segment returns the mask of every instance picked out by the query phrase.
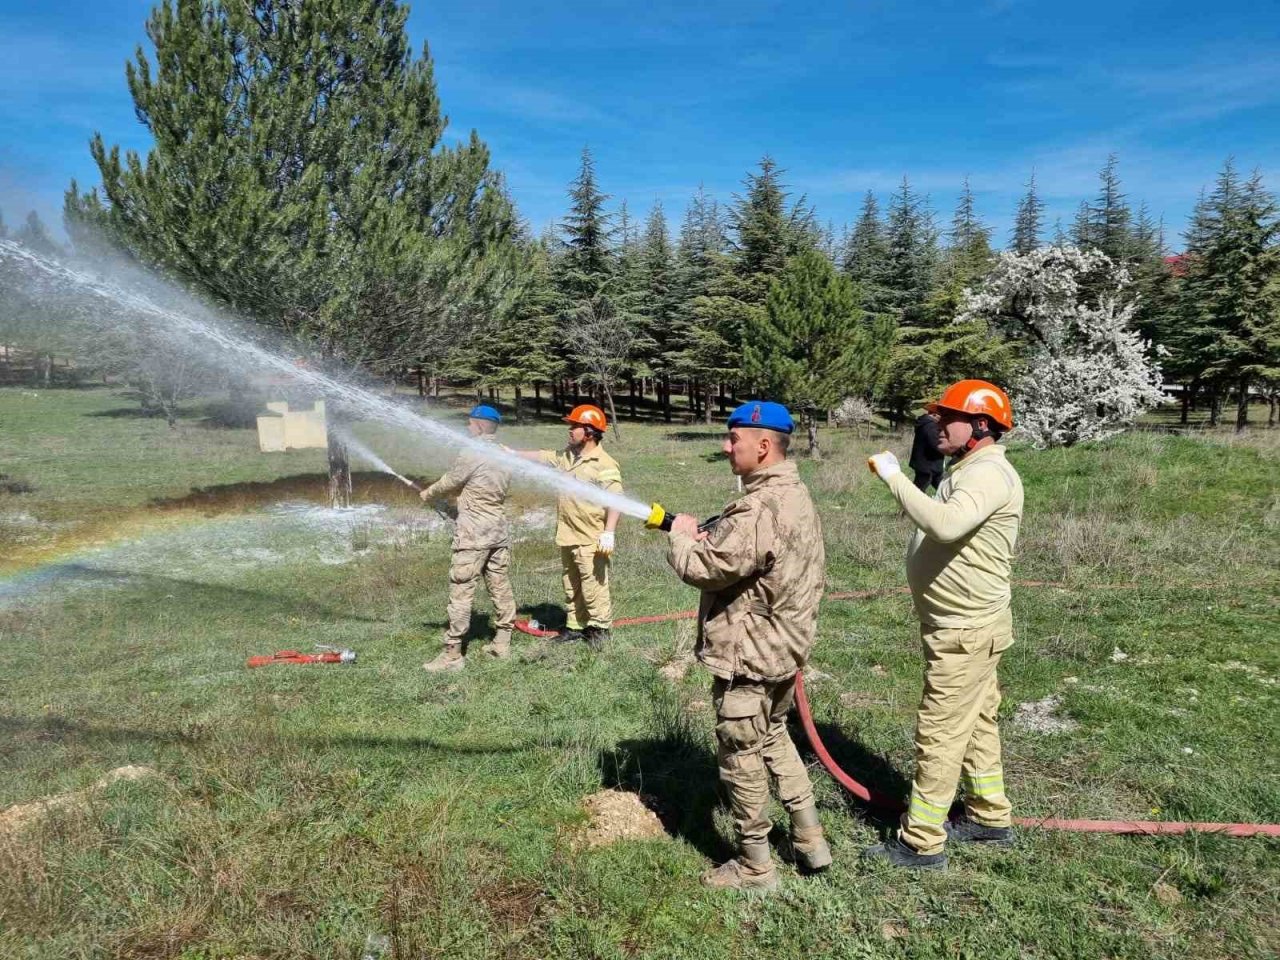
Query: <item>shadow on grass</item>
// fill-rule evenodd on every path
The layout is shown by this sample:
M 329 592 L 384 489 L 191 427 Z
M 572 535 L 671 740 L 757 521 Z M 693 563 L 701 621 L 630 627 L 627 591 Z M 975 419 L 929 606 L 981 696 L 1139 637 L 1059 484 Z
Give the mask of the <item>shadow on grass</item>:
M 537 621 L 542 628 L 558 630 L 565 627 L 567 615 L 563 606 L 553 603 L 546 602 L 535 604 L 526 604 L 518 606 L 518 612 L 522 617 Z
M 110 743 L 144 743 L 178 745 L 190 745 L 213 740 L 217 734 L 198 725 L 187 728 L 164 728 L 146 729 L 138 727 L 102 725 L 52 716 L 30 717 L 0 714 L 0 736 L 15 739 L 23 735 L 42 743 L 60 743 L 84 745 Z M 507 755 L 543 749 L 548 745 L 535 737 L 523 741 L 488 744 L 474 743 L 448 743 L 426 737 L 397 737 L 361 734 L 307 735 L 294 736 L 272 733 L 270 739 L 273 745 L 291 744 L 313 748 L 364 749 L 393 750 L 408 753 L 432 753 L 458 755 Z M 240 736 L 236 731 L 222 731 L 225 736 Z
M 15 738 L 25 734 L 40 742 L 88 744 L 99 743 L 137 743 L 192 744 L 208 738 L 208 734 L 198 728 L 184 729 L 146 729 L 134 727 L 100 725 L 72 720 L 57 716 L 26 717 L 0 714 L 0 734 L 6 738 Z
M 695 442 L 714 443 L 723 441 L 724 430 L 713 423 L 702 430 L 673 431 L 664 434 L 664 439 L 680 442 Z
M 815 719 L 815 727 L 828 752 L 840 768 L 861 784 L 889 797 L 905 797 L 910 789 L 910 782 L 885 756 L 871 751 L 863 744 L 849 737 L 836 725 Z M 887 828 L 898 824 L 897 813 L 868 805 L 847 792 L 842 792 L 846 808 L 871 824 L 881 828 Z M 790 733 L 802 756 L 809 762 L 818 759 L 793 712 L 789 720 Z
M 304 736 L 292 738 L 293 742 L 321 748 L 394 750 L 406 753 L 429 753 L 459 755 L 508 755 L 544 749 L 547 744 L 534 738 L 525 741 L 496 744 L 470 744 L 446 743 L 427 737 L 395 737 L 359 734 L 341 734 L 326 736 Z
M 163 410 L 151 409 L 139 407 L 123 407 L 94 411 L 86 414 L 86 416 L 97 418 L 122 419 L 134 420 L 165 419 L 165 414 Z
M 708 747 L 696 745 L 679 733 L 662 737 L 626 740 L 600 754 L 598 760 L 604 786 L 639 794 L 652 800 L 655 811 L 669 834 L 687 841 L 706 857 L 718 863 L 731 858 L 735 851 L 716 830 L 712 813 L 720 803 L 717 767 L 714 754 Z
M 358 615 L 348 610 L 294 597 L 286 594 L 195 581 L 161 575 L 118 570 L 75 563 L 60 563 L 16 576 L 9 589 L 14 593 L 60 583 L 78 583 L 163 589 L 185 609 L 190 605 L 205 602 L 215 607 L 242 606 L 247 602 L 269 605 L 273 613 L 302 618 L 373 623 L 386 623 L 384 618 Z M 5 597 L 5 590 L 0 589 L 0 598 Z
M 244 511 L 289 502 L 299 501 L 328 505 L 328 476 L 320 472 L 287 476 L 268 481 L 248 481 L 193 489 L 187 494 L 176 497 L 152 498 L 147 505 L 153 509 L 199 509 L 207 515 Z M 353 503 L 368 502 L 422 507 L 418 494 L 390 475 L 375 471 L 354 471 L 352 475 Z

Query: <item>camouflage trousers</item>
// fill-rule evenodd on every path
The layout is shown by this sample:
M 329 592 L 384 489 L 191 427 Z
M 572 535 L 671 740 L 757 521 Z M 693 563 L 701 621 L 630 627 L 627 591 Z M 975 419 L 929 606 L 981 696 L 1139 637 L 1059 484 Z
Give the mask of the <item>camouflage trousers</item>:
M 964 786 L 966 811 L 970 819 L 987 826 L 1006 827 L 1011 824 L 1011 804 L 1005 795 L 997 714 L 1001 698 L 996 673 L 1003 652 L 1013 643 L 1012 613 L 1007 609 L 997 621 L 983 628 L 921 630 L 925 659 L 925 684 L 915 732 L 915 769 L 908 808 L 901 818 L 900 838 L 919 853 L 932 854 L 942 852 L 946 838 L 944 825 L 958 786 Z
M 449 573 L 450 588 L 447 612 L 449 622 L 445 639 L 446 645 L 459 644 L 469 629 L 472 606 L 478 582 L 483 578 L 497 613 L 496 627 L 498 640 L 509 639 L 516 614 L 516 606 L 509 578 L 509 569 L 511 552 L 508 546 L 486 548 L 453 550 Z
M 715 678 L 712 693 L 716 716 L 717 757 L 720 781 L 727 795 L 739 843 L 745 847 L 766 844 L 772 823 L 767 814 L 770 775 L 775 780 L 779 798 L 789 814 L 815 805 L 813 793 L 807 770 L 786 728 L 785 718 L 794 701 L 795 677 L 783 681 L 758 682 L 736 677 L 732 684 L 720 678 Z

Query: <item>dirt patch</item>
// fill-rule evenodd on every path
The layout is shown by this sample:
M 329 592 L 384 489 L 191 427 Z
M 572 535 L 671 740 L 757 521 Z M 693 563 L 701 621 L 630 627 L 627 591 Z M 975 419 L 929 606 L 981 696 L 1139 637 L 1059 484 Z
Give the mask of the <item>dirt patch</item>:
M 509 935 L 525 931 L 535 924 L 545 901 L 544 893 L 531 883 L 503 878 L 477 887 L 476 897 L 500 927 Z
M 1044 735 L 1068 732 L 1078 729 L 1079 724 L 1070 718 L 1058 716 L 1057 711 L 1062 705 L 1061 696 L 1051 695 L 1041 700 L 1021 703 L 1017 708 L 1013 720 L 1013 724 L 1024 731 Z
M 653 807 L 653 801 L 639 794 L 613 789 L 606 789 L 584 798 L 583 805 L 591 819 L 575 839 L 574 846 L 591 848 L 605 846 L 625 839 L 643 839 L 666 836 L 666 832 Z
M 132 781 L 162 777 L 153 767 L 130 765 L 113 769 L 87 788 L 55 795 L 27 803 L 14 805 L 0 812 L 0 836 L 19 832 L 34 825 L 52 813 L 61 810 L 86 808 L 94 796 L 112 784 L 121 780 Z
M 673 683 L 678 683 L 684 678 L 694 662 L 694 658 L 691 653 L 675 657 L 657 670 L 664 678 Z

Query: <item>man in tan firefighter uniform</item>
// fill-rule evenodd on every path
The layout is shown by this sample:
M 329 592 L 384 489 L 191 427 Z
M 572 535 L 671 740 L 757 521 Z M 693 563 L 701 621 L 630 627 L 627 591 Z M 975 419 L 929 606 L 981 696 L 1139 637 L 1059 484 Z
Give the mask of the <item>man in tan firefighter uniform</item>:
M 452 546 L 448 624 L 443 651 L 423 668 L 431 673 L 464 669 L 462 641 L 469 627 L 472 604 L 478 580 L 483 577 L 497 613 L 496 638 L 482 650 L 501 659 L 510 655 L 510 642 L 516 607 L 509 577 L 511 550 L 511 530 L 505 507 L 510 481 L 510 471 L 472 449 L 461 452 L 447 472 L 419 494 L 425 502 L 457 495 L 457 520 Z M 480 404 L 471 410 L 467 432 L 484 443 L 494 443 L 501 415 L 494 407 Z
M 1004 790 L 997 711 L 1001 700 L 996 673 L 1002 654 L 1014 642 L 1010 600 L 1010 566 L 1023 509 L 1023 484 L 996 441 L 1013 425 L 1011 405 L 1003 390 L 983 380 L 963 380 L 947 388 L 930 410 L 940 414 L 940 452 L 954 458 L 933 500 L 916 488 L 887 451 L 871 457 L 868 465 L 888 487 L 916 528 L 908 550 L 907 576 L 921 627 L 925 665 L 924 690 L 915 729 L 915 769 L 908 807 L 895 838 L 864 851 L 864 857 L 884 860 L 898 867 L 943 869 L 947 839 L 998 846 L 1012 846 L 1011 807 Z M 964 786 L 965 818 L 949 823 L 946 819 L 958 785 Z
M 615 531 L 620 514 L 593 503 L 562 495 L 558 501 L 556 539 L 561 555 L 567 612 L 566 630 L 556 638 L 565 641 L 584 639 L 594 649 L 600 649 L 609 638 L 612 622 L 612 612 L 609 579 L 611 557 L 615 548 Z M 563 420 L 569 424 L 568 445 L 563 451 L 512 451 L 527 459 L 551 465 L 580 480 L 614 493 L 623 493 L 620 467 L 601 445 L 608 425 L 603 411 L 595 405 L 578 405 Z
M 824 546 L 820 524 L 809 494 L 787 452 L 794 423 L 785 407 L 773 402 L 747 401 L 730 415 L 724 449 L 733 473 L 742 479 L 744 494 L 730 504 L 708 533 L 699 533 L 696 518 L 681 514 L 672 522 L 667 559 L 681 580 L 702 590 L 695 655 L 712 672 L 719 775 L 730 802 L 740 856 L 703 875 L 705 886 L 771 891 L 779 882 L 767 840 L 772 825 L 767 813 L 770 774 L 776 781 L 780 799 L 790 815 L 793 849 L 799 867 L 813 871 L 829 867 L 832 858 L 817 815 L 810 778 L 784 723 L 794 698 L 795 677 L 809 659 L 824 582 Z

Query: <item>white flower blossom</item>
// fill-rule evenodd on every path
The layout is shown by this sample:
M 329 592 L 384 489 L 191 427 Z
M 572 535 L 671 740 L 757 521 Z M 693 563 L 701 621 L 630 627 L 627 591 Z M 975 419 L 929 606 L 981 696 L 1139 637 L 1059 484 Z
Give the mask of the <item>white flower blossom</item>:
M 984 321 L 998 332 L 1026 342 L 1030 362 L 1011 389 L 1019 434 L 1038 447 L 1063 446 L 1102 438 L 1123 431 L 1148 409 L 1166 400 L 1161 373 L 1150 347 L 1131 326 L 1138 305 L 1127 270 L 1098 251 L 1066 247 L 1044 247 L 1023 255 L 1004 251 L 978 291 L 966 290 L 956 323 Z

